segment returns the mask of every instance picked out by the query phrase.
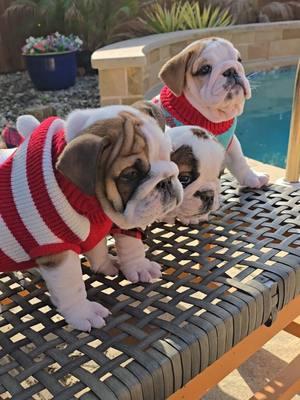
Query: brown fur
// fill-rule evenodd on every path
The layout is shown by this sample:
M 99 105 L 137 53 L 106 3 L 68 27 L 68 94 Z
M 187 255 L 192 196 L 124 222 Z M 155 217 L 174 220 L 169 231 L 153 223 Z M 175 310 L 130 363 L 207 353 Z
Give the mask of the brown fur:
M 103 208 L 108 207 L 112 207 L 117 211 L 123 211 L 125 205 L 134 189 L 128 181 L 127 186 L 123 184 L 117 186 L 116 182 L 124 170 L 134 166 L 138 158 L 143 164 L 143 169 L 148 171 L 149 165 L 147 145 L 144 138 L 141 133 L 142 120 L 127 112 L 121 112 L 118 117 L 97 122 L 86 129 L 78 136 L 67 145 L 57 161 L 56 167 L 63 175 L 67 177 L 85 193 L 91 195 L 96 195 Z
M 198 60 L 200 55 L 202 51 L 205 47 L 205 41 L 199 40 L 194 43 L 183 50 L 165 63 L 161 69 L 159 73 L 160 78 L 169 88 L 176 96 L 180 96 L 182 94 L 186 81 L 186 73 L 192 73 L 193 69 L 193 64 Z
M 132 106 L 149 115 L 156 119 L 160 127 L 164 132 L 165 129 L 165 122 L 166 124 L 165 118 L 160 108 L 150 101 L 141 100 L 136 102 L 132 105 Z
M 191 128 L 192 133 L 199 138 L 204 139 L 209 139 L 210 137 L 210 135 L 205 131 L 200 128 Z
M 199 175 L 198 170 L 198 162 L 196 158 L 195 158 L 191 147 L 187 145 L 182 145 L 184 146 L 179 147 L 176 151 L 171 154 L 171 160 L 177 164 L 179 171 L 179 176 L 182 174 L 189 174 L 191 177 L 191 182 L 192 182 L 197 179 Z

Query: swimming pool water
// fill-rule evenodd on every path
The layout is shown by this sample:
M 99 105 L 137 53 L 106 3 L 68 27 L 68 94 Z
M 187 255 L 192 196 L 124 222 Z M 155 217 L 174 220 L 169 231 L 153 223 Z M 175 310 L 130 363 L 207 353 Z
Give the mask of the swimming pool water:
M 281 167 L 285 168 L 288 142 L 293 93 L 296 68 L 288 68 L 252 74 L 248 77 L 250 81 L 252 89 L 252 98 L 246 102 L 243 115 L 239 117 L 237 127 L 237 135 L 240 141 L 245 155 L 259 161 Z

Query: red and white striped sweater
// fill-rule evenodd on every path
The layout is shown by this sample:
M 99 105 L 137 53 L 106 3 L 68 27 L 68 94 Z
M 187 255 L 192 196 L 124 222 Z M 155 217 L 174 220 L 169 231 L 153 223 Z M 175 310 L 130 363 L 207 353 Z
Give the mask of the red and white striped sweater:
M 104 213 L 96 197 L 83 194 L 79 189 L 54 168 L 57 158 L 66 145 L 63 127 L 63 121 L 54 117 L 45 120 L 0 167 L 0 271 L 22 270 L 35 266 L 34 258 L 67 250 L 72 250 L 78 253 L 83 253 L 91 249 L 111 231 L 112 222 Z

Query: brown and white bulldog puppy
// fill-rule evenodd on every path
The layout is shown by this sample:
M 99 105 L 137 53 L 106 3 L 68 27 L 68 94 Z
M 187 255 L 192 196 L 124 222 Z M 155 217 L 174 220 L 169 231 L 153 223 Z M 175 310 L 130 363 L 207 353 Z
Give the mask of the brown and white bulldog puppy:
M 268 175 L 257 173 L 250 169 L 243 154 L 240 144 L 235 134 L 236 119 L 243 111 L 245 101 L 251 97 L 251 89 L 244 70 L 239 52 L 229 41 L 221 38 L 205 38 L 192 43 L 164 64 L 159 74 L 160 78 L 166 85 L 161 91 L 159 96 L 153 99 L 161 108 L 167 120 L 167 125 L 172 127 L 183 125 L 195 125 L 208 130 L 217 137 L 226 150 L 226 166 L 243 186 L 258 188 L 268 183 Z
M 217 141 L 215 137 L 205 130 L 196 126 L 180 126 L 171 128 L 165 133 L 170 136 L 172 143 L 172 149 L 171 160 L 175 162 L 179 169 L 179 178 L 184 190 L 184 195 L 183 202 L 169 213 L 163 220 L 169 223 L 174 223 L 175 219 L 179 220 L 184 224 L 195 224 L 203 221 L 207 221 L 209 213 L 219 208 L 219 201 L 220 185 L 219 178 L 224 168 L 225 156 L 225 152 L 223 146 Z
M 108 274 L 116 274 L 116 265 L 108 255 L 105 238 L 112 230 L 113 223 L 118 227 L 115 237 L 119 267 L 128 280 L 148 282 L 161 276 L 160 265 L 145 258 L 144 246 L 140 240 L 125 234 L 119 229 L 144 228 L 170 211 L 182 201 L 182 188 L 178 178 L 178 167 L 170 159 L 171 143 L 154 118 L 131 106 L 109 106 L 97 109 L 77 110 L 71 113 L 66 121 L 58 119 L 49 119 L 41 123 L 25 116 L 18 121 L 18 129 L 26 134 L 26 139 L 0 166 L 0 181 L 7 184 L 7 190 L 0 195 L 0 271 L 22 270 L 38 265 L 54 304 L 69 323 L 78 329 L 88 331 L 93 327 L 101 328 L 110 312 L 100 304 L 88 300 L 82 276 L 79 254 L 84 254 L 90 262 L 93 271 Z M 16 210 L 17 224 L 11 213 Z

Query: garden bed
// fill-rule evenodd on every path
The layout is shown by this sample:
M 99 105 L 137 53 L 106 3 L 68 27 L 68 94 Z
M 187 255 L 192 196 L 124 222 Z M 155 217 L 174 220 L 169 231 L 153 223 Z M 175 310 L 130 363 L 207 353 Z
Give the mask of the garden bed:
M 64 117 L 73 109 L 78 108 L 99 107 L 99 95 L 98 84 L 96 75 L 88 75 L 81 77 L 77 77 L 76 84 L 72 87 L 65 90 L 53 91 L 39 91 L 34 88 L 26 72 L 11 73 L 13 74 L 0 75 L 0 130 L 9 121 L 15 123 L 17 117 L 27 112 L 28 109 L 33 109 L 44 105 L 51 106 L 55 109 L 58 116 Z

